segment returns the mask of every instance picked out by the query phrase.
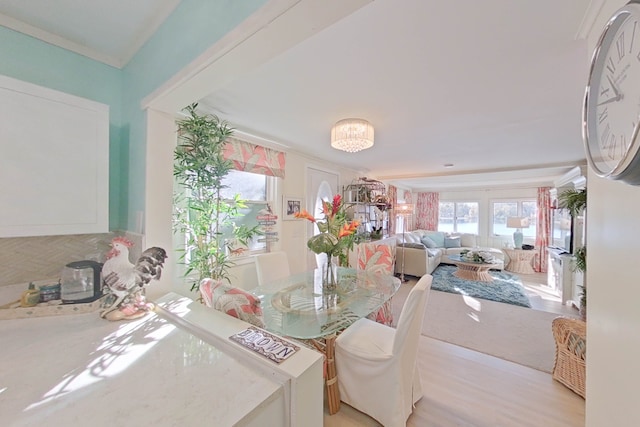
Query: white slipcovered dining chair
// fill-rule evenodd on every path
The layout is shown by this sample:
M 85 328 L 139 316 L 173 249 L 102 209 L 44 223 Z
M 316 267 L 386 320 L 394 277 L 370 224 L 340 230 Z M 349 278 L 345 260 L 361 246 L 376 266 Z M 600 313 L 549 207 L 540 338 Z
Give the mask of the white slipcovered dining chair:
M 407 418 L 411 415 L 414 405 L 422 396 L 422 389 L 416 362 L 419 338 L 432 279 L 431 275 L 424 275 L 410 292 L 404 304 L 396 329 L 367 319 L 361 319 L 357 321 L 340 334 L 336 340 L 336 364 L 340 396 L 342 401 L 377 420 L 386 427 L 405 426 Z
M 287 277 L 290 275 L 290 269 L 286 252 L 282 251 L 277 251 L 256 255 L 255 260 L 258 283 L 259 286 L 263 286 L 273 281 Z

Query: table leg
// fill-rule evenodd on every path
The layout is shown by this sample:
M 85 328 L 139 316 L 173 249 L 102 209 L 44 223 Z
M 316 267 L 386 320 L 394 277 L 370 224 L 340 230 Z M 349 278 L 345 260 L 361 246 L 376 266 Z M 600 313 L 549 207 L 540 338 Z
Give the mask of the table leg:
M 340 408 L 340 398 L 339 389 L 337 381 L 337 373 L 335 363 L 335 340 L 337 336 L 336 334 L 332 334 L 321 339 L 315 339 L 309 340 L 314 348 L 325 355 L 325 367 L 324 371 L 327 394 L 329 415 L 332 415 L 338 412 Z
M 458 265 L 458 269 L 454 273 L 454 275 L 462 279 L 471 280 L 476 281 L 489 282 L 493 281 L 493 277 L 488 272 L 489 268 L 480 268 L 473 266 Z
M 335 343 L 336 335 L 332 333 L 332 335 L 325 337 L 325 341 L 326 347 L 325 347 L 327 362 L 326 389 L 327 387 L 328 404 L 329 414 L 332 415 L 338 412 L 340 408 L 340 395 L 337 381 L 338 381 L 335 363 Z

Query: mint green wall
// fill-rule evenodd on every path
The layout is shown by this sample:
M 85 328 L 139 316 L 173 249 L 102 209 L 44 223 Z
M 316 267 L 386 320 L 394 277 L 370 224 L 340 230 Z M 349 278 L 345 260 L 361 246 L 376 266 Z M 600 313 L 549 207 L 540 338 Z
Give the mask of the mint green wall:
M 142 100 L 201 54 L 264 4 L 267 0 L 219 1 L 183 0 L 175 10 L 123 70 L 124 92 L 124 112 L 125 122 L 123 128 L 128 132 L 129 150 L 129 161 L 128 170 L 122 173 L 127 185 L 122 188 L 126 195 L 127 205 L 121 205 L 122 220 L 129 230 L 135 230 L 136 213 L 144 210 L 146 137 L 146 119 L 140 105 Z
M 220 1 L 184 0 L 123 70 L 115 68 L 0 26 L 0 74 L 104 103 L 110 106 L 110 228 L 135 230 L 136 212 L 144 210 L 146 138 L 146 118 L 140 106 L 142 100 L 188 64 L 264 4 L 267 0 Z
M 110 105 L 110 208 L 109 213 L 110 229 L 120 228 L 120 175 L 121 163 L 127 159 L 122 159 L 123 147 L 122 116 L 122 74 L 120 70 L 69 51 L 46 43 L 18 32 L 0 26 L 0 74 Z

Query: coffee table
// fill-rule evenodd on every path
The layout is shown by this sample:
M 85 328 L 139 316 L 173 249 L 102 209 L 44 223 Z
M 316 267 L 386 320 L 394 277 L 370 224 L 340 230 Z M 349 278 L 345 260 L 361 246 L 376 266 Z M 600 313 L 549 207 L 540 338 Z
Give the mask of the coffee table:
M 493 263 L 477 262 L 466 260 L 460 256 L 450 256 L 448 258 L 457 266 L 457 270 L 454 273 L 455 276 L 462 279 L 484 282 L 492 282 L 493 278 L 489 273 L 489 269 L 497 267 L 497 264 Z

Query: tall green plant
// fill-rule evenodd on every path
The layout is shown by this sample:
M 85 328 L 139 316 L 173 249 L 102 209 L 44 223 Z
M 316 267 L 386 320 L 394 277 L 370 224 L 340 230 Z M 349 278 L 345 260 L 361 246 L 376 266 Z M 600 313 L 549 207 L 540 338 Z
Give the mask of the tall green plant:
M 579 216 L 586 207 L 587 199 L 587 194 L 586 189 L 574 190 L 576 189 L 569 189 L 564 191 L 558 195 L 559 207 L 568 209 L 570 213 L 573 217 Z
M 229 268 L 234 264 L 230 260 L 225 247 L 222 230 L 226 227 L 232 227 L 235 237 L 244 244 L 255 234 L 259 234 L 257 226 L 252 228 L 246 226 L 236 227 L 233 220 L 242 215 L 240 210 L 246 208 L 246 203 L 237 195 L 231 200 L 222 198 L 221 192 L 225 187 L 223 180 L 233 168 L 232 162 L 224 158 L 223 153 L 227 138 L 232 135 L 233 131 L 226 122 L 213 115 L 202 115 L 197 112 L 197 104 L 192 104 L 184 109 L 188 117 L 178 121 L 178 144 L 174 152 L 174 176 L 185 192 L 174 197 L 175 212 L 174 219 L 174 230 L 184 233 L 187 242 L 182 258 L 186 265 L 185 276 L 193 278 L 192 291 L 198 290 L 200 281 L 205 278 L 222 279 L 229 281 Z M 197 279 L 191 275 L 197 272 Z

